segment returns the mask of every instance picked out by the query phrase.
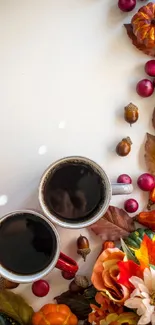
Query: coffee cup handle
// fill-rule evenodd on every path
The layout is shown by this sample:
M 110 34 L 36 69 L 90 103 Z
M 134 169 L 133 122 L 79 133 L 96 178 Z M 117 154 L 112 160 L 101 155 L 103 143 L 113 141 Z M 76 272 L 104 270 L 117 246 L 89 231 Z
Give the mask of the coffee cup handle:
M 117 183 L 115 183 L 111 185 L 112 187 L 112 195 L 122 195 L 131 194 L 133 190 L 133 185 L 131 184 Z
M 78 270 L 78 266 L 76 262 L 77 261 L 75 261 L 66 255 L 61 252 L 60 251 L 60 255 L 59 258 L 55 267 L 62 271 L 64 271 L 74 275 Z

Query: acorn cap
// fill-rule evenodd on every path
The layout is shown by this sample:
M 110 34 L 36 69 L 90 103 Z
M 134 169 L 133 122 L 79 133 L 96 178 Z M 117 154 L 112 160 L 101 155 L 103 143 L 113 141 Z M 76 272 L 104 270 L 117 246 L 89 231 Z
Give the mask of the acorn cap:
M 138 107 L 132 103 L 129 103 L 128 105 L 123 108 L 126 110 L 128 110 L 129 109 L 138 111 Z
M 127 138 L 123 138 L 122 141 L 125 141 L 131 145 L 132 145 L 132 142 L 130 137 L 125 137 Z
M 86 257 L 91 251 L 91 249 L 89 248 L 84 248 L 82 249 L 78 249 L 77 252 L 80 256 L 81 255 L 84 260 L 85 261 L 86 261 Z
M 74 280 L 77 286 L 81 287 L 85 289 L 89 286 L 89 282 L 86 276 L 78 275 L 76 275 Z

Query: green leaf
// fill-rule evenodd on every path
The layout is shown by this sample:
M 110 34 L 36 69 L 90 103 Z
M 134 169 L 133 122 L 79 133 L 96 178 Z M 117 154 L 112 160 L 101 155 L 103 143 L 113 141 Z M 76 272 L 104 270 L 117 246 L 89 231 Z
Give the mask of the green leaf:
M 20 323 L 16 321 L 11 317 L 1 312 L 0 313 L 0 325 L 10 325 L 8 324 L 12 325 L 10 324 L 15 325 L 20 325 Z
M 155 270 L 155 265 L 149 264 L 150 267 Z
M 9 291 L 3 290 L 4 291 L 0 291 L 0 311 L 11 317 L 17 321 L 21 325 L 28 325 L 31 323 L 31 319 L 34 312 L 33 310 L 25 301 L 21 296 Z
M 133 261 L 137 264 L 139 264 L 139 261 L 137 259 L 125 243 L 123 239 L 121 237 L 121 243 L 122 249 L 126 256 L 128 260 L 132 260 Z

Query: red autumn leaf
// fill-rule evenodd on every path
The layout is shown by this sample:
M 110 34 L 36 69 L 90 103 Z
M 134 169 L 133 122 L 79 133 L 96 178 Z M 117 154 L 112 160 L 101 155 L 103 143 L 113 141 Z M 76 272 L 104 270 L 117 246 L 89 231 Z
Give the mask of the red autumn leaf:
M 155 47 L 153 48 L 149 48 L 144 45 L 145 44 L 140 44 L 137 39 L 133 32 L 132 24 L 124 24 L 124 26 L 126 29 L 127 33 L 129 37 L 132 41 L 133 45 L 137 47 L 136 48 L 143 52 L 144 53 L 150 56 L 151 56 L 155 57 Z
M 103 241 L 109 240 L 113 241 L 118 240 L 122 237 L 127 237 L 130 233 L 131 232 L 135 230 L 134 222 L 132 218 L 122 209 L 113 206 L 109 206 L 109 207 L 105 215 L 98 221 L 90 227 L 93 232 L 101 237 Z
M 118 262 L 118 264 L 120 272 L 119 276 L 118 283 L 123 285 L 129 289 L 133 289 L 134 288 L 132 284 L 131 284 L 129 280 L 132 276 L 136 276 L 141 278 L 143 277 L 143 273 L 141 268 L 140 265 L 139 265 L 134 262 L 130 260 L 128 261 L 122 261 Z
M 155 175 L 155 136 L 148 133 L 147 134 L 147 140 L 145 144 L 145 155 L 144 155 L 147 168 L 149 172 L 153 175 Z

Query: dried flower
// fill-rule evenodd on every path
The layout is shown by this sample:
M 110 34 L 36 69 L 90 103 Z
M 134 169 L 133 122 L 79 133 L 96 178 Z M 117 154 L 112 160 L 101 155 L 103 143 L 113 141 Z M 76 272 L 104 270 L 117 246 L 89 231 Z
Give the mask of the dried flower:
M 95 288 L 99 291 L 101 291 L 105 293 L 109 296 L 111 300 L 116 301 L 114 302 L 119 303 L 123 304 L 123 303 L 129 296 L 129 289 L 124 286 L 120 284 L 119 286 L 118 282 L 119 270 L 118 262 L 123 261 L 125 254 L 117 248 L 113 248 L 111 249 L 109 248 L 102 252 L 102 253 L 97 260 L 94 266 L 92 275 L 91 280 Z
M 151 267 L 150 270 L 146 268 L 144 271 L 143 276 L 144 276 L 144 280 L 134 276 L 130 278 L 130 281 L 133 285 L 135 289 L 134 290 L 131 294 L 129 299 L 126 300 L 125 305 L 127 307 L 133 309 L 137 309 L 137 313 L 140 317 L 141 316 L 137 324 L 140 325 L 145 325 L 151 322 L 152 325 L 154 325 L 155 323 L 155 270 Z

